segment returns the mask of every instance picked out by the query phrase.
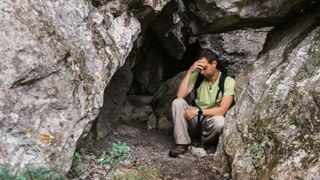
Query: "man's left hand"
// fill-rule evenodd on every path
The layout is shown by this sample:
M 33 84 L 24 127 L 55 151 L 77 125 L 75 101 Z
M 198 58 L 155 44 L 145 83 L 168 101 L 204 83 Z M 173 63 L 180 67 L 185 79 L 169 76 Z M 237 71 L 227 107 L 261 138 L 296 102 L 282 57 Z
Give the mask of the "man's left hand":
M 196 117 L 198 113 L 198 109 L 187 109 L 186 111 L 185 109 L 184 117 L 188 120 L 190 120 Z

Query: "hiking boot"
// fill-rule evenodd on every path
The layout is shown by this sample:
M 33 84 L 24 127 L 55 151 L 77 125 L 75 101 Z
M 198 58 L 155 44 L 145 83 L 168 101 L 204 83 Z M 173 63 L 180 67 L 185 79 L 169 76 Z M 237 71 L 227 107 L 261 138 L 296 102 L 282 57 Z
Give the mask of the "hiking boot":
M 182 154 L 184 154 L 188 149 L 188 145 L 179 145 L 174 149 L 169 151 L 169 156 L 175 158 Z

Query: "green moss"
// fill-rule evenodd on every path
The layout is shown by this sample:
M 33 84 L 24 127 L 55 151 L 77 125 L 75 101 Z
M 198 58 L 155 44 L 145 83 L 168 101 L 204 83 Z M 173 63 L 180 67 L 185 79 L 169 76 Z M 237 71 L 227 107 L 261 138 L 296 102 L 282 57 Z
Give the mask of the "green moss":
M 160 173 L 160 169 L 155 167 L 150 167 L 146 165 L 142 164 L 135 169 L 131 169 L 115 177 L 112 178 L 114 179 L 118 179 L 135 180 L 141 180 L 158 179 L 162 179 L 159 177 Z
M 5 180 L 15 180 L 15 176 L 13 175 L 13 171 L 11 167 L 7 165 L 2 165 L 0 168 L 0 179 Z
M 54 180 L 66 180 L 67 178 L 59 172 L 57 168 L 51 168 L 33 167 L 32 165 L 28 165 L 23 168 L 19 175 L 17 175 L 17 176 L 13 174 L 13 170 L 10 165 L 1 165 L 0 168 L 0 179 L 3 180 L 49 180 L 47 179 Z

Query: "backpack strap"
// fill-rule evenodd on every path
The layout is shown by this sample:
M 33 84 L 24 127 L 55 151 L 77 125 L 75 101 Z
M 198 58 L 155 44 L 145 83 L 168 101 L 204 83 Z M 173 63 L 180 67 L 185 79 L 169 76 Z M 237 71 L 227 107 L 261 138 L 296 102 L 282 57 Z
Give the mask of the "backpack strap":
M 225 80 L 228 75 L 226 73 L 222 73 L 220 77 L 218 87 L 219 87 L 218 90 L 215 101 L 216 103 L 219 96 L 220 91 L 221 92 L 223 97 L 224 92 L 224 88 Z M 233 98 L 233 101 L 229 109 L 235 105 L 235 101 Z
M 218 86 L 218 90 L 215 100 L 216 103 L 217 101 L 220 93 L 221 91 L 223 97 L 224 92 L 224 86 L 225 80 L 227 76 L 227 74 L 225 73 L 221 73 L 219 80 Z
M 197 96 L 197 90 L 200 85 L 202 82 L 204 78 L 199 72 L 199 74 L 197 78 L 193 89 L 194 89 L 194 98 L 192 102 L 193 107 L 194 106 L 197 106 L 195 102 L 195 100 Z

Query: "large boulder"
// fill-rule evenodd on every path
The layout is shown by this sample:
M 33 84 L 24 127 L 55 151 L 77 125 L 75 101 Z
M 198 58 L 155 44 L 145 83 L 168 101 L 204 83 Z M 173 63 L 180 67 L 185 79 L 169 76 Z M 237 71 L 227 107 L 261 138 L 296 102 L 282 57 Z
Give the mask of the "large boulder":
M 183 56 L 186 50 L 187 41 L 190 35 L 188 33 L 188 28 L 185 27 L 185 24 L 179 16 L 180 12 L 184 12 L 185 10 L 183 6 L 183 1 L 171 1 L 163 10 L 163 11 L 151 25 L 150 27 L 157 37 L 160 43 L 166 52 L 173 58 L 179 61 Z
M 202 48 L 206 48 L 211 50 L 219 56 L 225 66 L 228 66 L 228 68 L 233 74 L 237 74 L 248 67 L 255 62 L 259 54 L 263 48 L 264 43 L 268 33 L 273 28 L 269 27 L 254 29 L 249 28 L 238 30 L 231 31 L 223 33 L 215 34 L 206 34 L 198 37 L 199 42 Z
M 278 25 L 288 20 L 299 16 L 306 11 L 311 10 L 319 6 L 320 1 L 294 0 L 264 0 L 260 1 L 238 0 L 215 0 L 211 1 L 205 0 L 194 0 L 192 1 L 188 1 L 185 5 L 192 13 L 196 21 L 190 26 L 194 34 L 199 34 L 211 32 L 220 32 L 233 29 L 239 29 L 249 27 L 261 27 L 273 25 Z
M 79 137 L 90 130 L 92 121 L 96 118 L 103 103 L 103 91 L 113 75 L 124 63 L 141 31 L 141 24 L 130 10 L 135 8 L 134 1 L 100 1 L 105 3 L 96 4 L 98 1 L 73 0 L 67 1 L 39 1 L 33 0 L 9 1 L 1 0 L 0 7 L 1 27 L 0 52 L 2 61 L 0 68 L 0 164 L 8 163 L 14 167 L 17 171 L 26 164 L 32 164 L 36 166 L 60 166 L 66 173 L 69 169 Z M 156 13 L 160 12 L 162 8 L 168 1 L 147 1 L 136 1 L 152 10 Z
M 238 87 L 237 104 L 229 113 L 227 117 L 227 125 L 222 136 L 220 144 L 214 160 L 215 166 L 221 171 L 232 172 L 233 179 L 250 179 L 254 177 L 258 179 L 318 179 L 320 170 L 319 158 L 320 148 L 319 144 L 320 136 L 320 108 L 319 104 L 320 94 L 320 34 L 319 13 L 298 19 L 286 24 L 281 28 L 276 28 L 271 32 L 262 52 L 252 67 L 238 76 L 237 83 Z
M 320 1 L 294 0 L 267 0 L 259 1 L 237 0 L 198 0 L 182 1 L 171 1 L 163 10 L 163 11 L 152 24 L 151 28 L 159 40 L 162 47 L 172 58 L 180 61 L 186 51 L 186 47 L 190 44 L 190 40 L 194 37 L 197 38 L 202 35 L 205 34 L 219 33 L 239 29 L 250 28 L 257 29 L 262 27 L 275 26 L 280 25 L 289 20 L 300 16 L 309 11 L 313 11 L 320 5 Z

